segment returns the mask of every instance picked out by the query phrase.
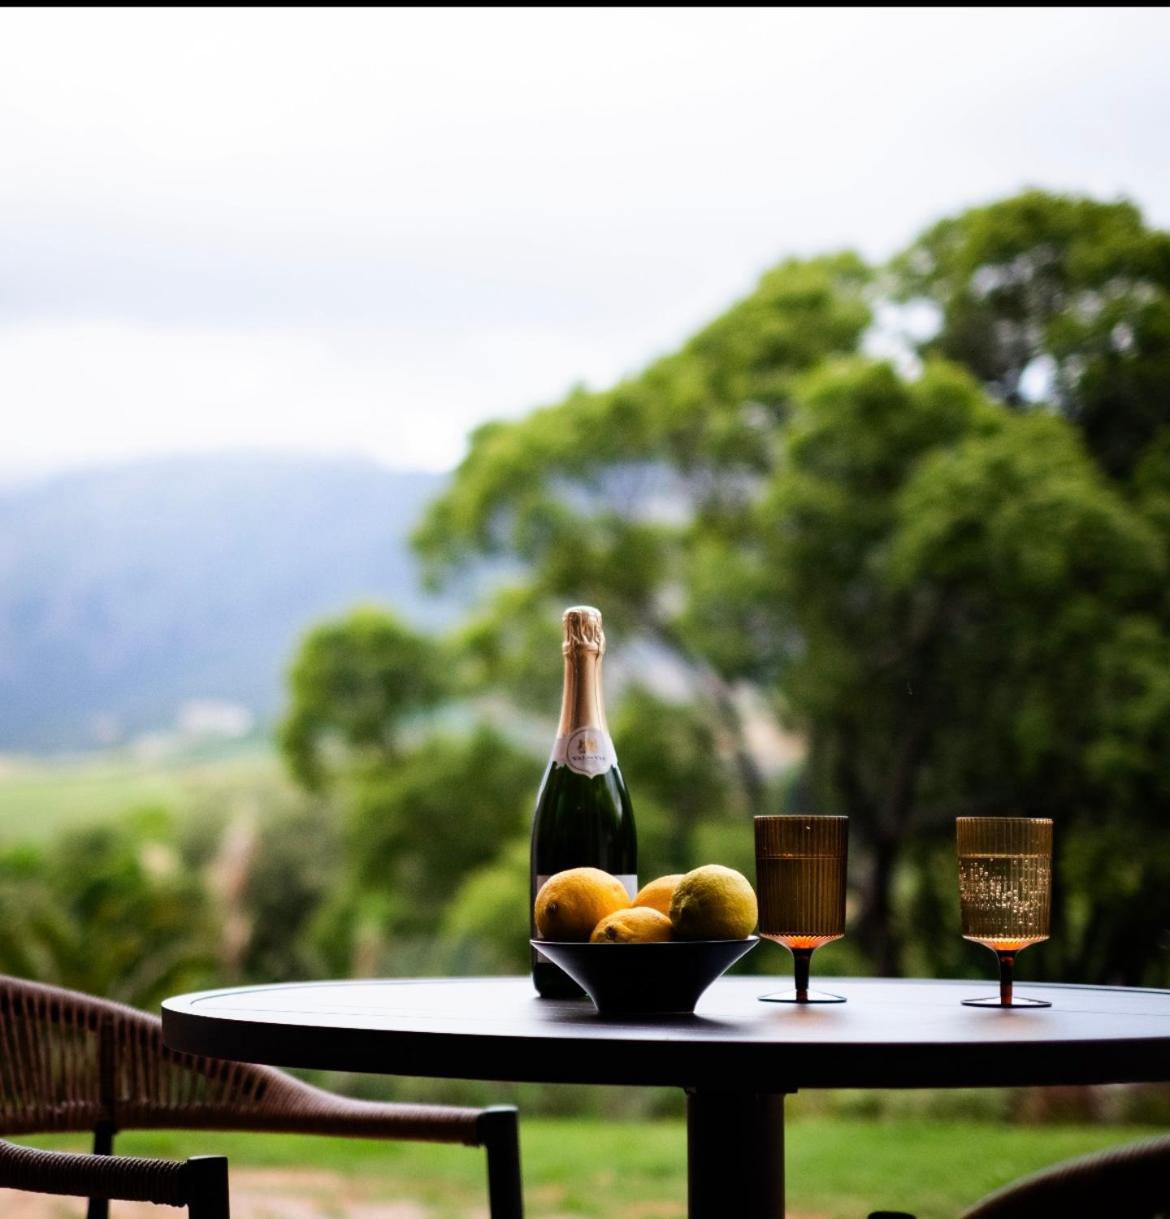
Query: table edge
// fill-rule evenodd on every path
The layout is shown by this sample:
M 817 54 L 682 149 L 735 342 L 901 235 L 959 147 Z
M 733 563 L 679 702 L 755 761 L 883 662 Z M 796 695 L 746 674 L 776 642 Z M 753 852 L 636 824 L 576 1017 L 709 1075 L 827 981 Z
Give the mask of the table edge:
M 164 1043 L 178 1052 L 285 1067 L 421 1077 L 572 1084 L 735 1088 L 728 1084 L 738 1073 L 751 1078 L 755 1090 L 789 1091 L 824 1088 L 936 1088 L 1074 1085 L 1170 1081 L 1170 1037 L 995 1043 L 932 1042 L 925 1065 L 920 1045 L 871 1042 L 839 1043 L 819 1053 L 815 1043 L 790 1043 L 797 1053 L 780 1057 L 794 1060 L 760 1066 L 760 1041 L 695 1042 L 577 1041 L 573 1054 L 556 1055 L 564 1039 L 526 1034 L 346 1029 L 343 1043 L 322 1048 L 319 1025 L 308 1035 L 300 1026 L 199 1014 L 193 1008 L 199 1000 L 218 995 L 315 986 L 347 986 L 358 979 L 214 989 L 172 997 L 162 1003 Z M 371 979 L 360 982 L 393 985 L 484 982 L 528 982 L 524 977 L 501 978 Z M 1036 982 L 1029 987 L 1170 995 L 1170 990 Z M 970 983 L 971 979 L 840 979 L 850 983 Z

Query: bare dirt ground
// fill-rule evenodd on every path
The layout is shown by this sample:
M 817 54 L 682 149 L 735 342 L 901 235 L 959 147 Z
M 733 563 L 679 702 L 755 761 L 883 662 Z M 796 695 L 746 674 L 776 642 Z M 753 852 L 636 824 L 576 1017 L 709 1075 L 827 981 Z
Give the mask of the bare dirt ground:
M 436 1211 L 416 1201 L 389 1196 L 388 1183 L 313 1171 L 238 1169 L 232 1171 L 231 1190 L 232 1219 L 436 1219 Z M 0 1190 L 0 1219 L 85 1219 L 84 1201 Z M 178 1219 L 186 1212 L 142 1203 L 112 1202 L 110 1219 Z M 683 1219 L 678 1204 L 645 1202 L 629 1209 L 621 1219 Z M 472 1206 L 459 1213 L 459 1219 L 489 1219 L 486 1206 Z M 572 1215 L 551 1213 L 535 1199 L 540 1219 L 575 1219 Z M 792 1216 L 792 1219 L 818 1219 L 815 1215 Z
M 326 1173 L 239 1169 L 232 1171 L 231 1204 L 233 1219 L 431 1219 L 432 1211 L 415 1202 L 386 1199 L 376 1181 L 368 1182 Z M 5 1219 L 77 1219 L 85 1215 L 85 1203 L 70 1199 L 0 1191 L 0 1215 Z M 165 1219 L 183 1212 L 144 1204 L 120 1202 L 111 1204 L 111 1219 Z M 469 1211 L 465 1219 L 486 1219 L 486 1210 Z

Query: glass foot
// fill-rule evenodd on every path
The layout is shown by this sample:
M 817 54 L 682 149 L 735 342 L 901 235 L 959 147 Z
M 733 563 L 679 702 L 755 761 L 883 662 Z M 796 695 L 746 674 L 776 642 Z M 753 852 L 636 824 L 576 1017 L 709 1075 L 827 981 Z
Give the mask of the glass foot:
M 778 992 L 758 996 L 759 1001 L 765 1002 L 803 1004 L 828 1004 L 843 1003 L 847 1001 L 844 997 L 812 990 L 799 994 L 795 989 L 790 991 Z
M 996 1008 L 1047 1008 L 1052 1006 L 1052 1002 L 1042 1000 L 1016 996 L 1008 1003 L 1004 1003 L 999 996 L 989 996 L 984 998 L 968 999 L 959 1001 L 965 1006 Z

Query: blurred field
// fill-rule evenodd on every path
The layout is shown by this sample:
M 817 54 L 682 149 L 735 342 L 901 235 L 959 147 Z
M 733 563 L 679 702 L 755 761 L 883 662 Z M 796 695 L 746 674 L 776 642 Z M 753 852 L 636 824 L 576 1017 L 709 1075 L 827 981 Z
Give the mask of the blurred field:
M 23 841 L 44 841 L 63 829 L 99 823 L 145 806 L 163 806 L 181 815 L 204 803 L 282 787 L 285 783 L 277 757 L 266 744 L 251 743 L 182 754 L 153 761 L 114 753 L 59 760 L 0 758 L 0 845 Z
M 1052 1162 L 1154 1133 L 1148 1127 L 1041 1127 L 919 1120 L 870 1122 L 818 1118 L 792 1120 L 788 1132 L 788 1203 L 793 1219 L 854 1219 L 880 1207 L 908 1209 L 923 1219 L 949 1219 L 988 1190 Z M 181 1157 L 191 1154 L 229 1154 L 237 1171 L 236 1219 L 464 1219 L 483 1219 L 484 1161 L 477 1150 L 454 1147 L 277 1136 L 149 1133 L 121 1137 L 120 1152 Z M 522 1125 L 524 1173 L 529 1219 L 685 1219 L 685 1127 L 678 1121 L 637 1124 L 531 1118 Z M 28 1219 L 78 1213 L 55 1200 L 28 1214 Z M 41 1146 L 80 1146 L 59 1138 L 27 1140 Z

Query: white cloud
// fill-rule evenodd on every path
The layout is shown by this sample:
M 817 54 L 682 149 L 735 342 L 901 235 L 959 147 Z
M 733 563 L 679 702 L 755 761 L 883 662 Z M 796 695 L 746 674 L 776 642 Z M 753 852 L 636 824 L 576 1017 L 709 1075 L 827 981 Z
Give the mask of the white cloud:
M 571 346 L 564 331 L 520 326 L 457 331 L 298 328 L 224 329 L 85 320 L 68 322 L 38 321 L 0 328 L 0 378 L 7 407 L 0 450 L 0 476 L 148 453 L 216 451 L 231 447 L 293 449 L 327 453 L 367 453 L 400 468 L 445 469 L 461 453 L 467 432 L 487 414 L 514 414 L 518 405 L 553 399 L 568 389 L 564 369 L 595 368 L 604 380 L 622 371 L 608 362 L 609 343 L 590 344 L 588 334 Z
M 367 451 L 415 465 L 450 465 L 468 426 L 492 413 L 519 411 L 582 378 L 600 382 L 649 358 L 742 291 L 779 255 L 852 244 L 880 257 L 941 212 L 1033 183 L 1137 198 L 1154 221 L 1170 226 L 1170 166 L 1163 154 L 1170 16 L 1159 10 L 129 10 L 8 10 L 0 13 L 0 403 L 6 418 L 0 468 L 59 464 L 179 448 L 249 444 Z

